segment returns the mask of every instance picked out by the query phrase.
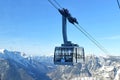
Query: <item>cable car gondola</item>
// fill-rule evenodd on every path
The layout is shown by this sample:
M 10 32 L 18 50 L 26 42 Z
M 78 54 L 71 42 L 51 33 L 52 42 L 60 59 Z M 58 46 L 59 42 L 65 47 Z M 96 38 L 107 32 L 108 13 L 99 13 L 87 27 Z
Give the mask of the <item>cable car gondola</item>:
M 66 20 L 67 20 L 71 23 L 81 32 L 93 43 L 101 50 L 105 53 L 107 53 L 108 55 L 109 52 L 96 40 L 81 26 L 79 24 L 76 18 L 72 17 L 68 10 L 64 8 L 61 7 L 59 3 L 55 0 L 52 0 L 62 9 L 60 9 L 55 5 L 53 4 L 51 0 L 47 0 L 53 5 L 53 7 L 57 9 L 62 16 L 62 29 L 63 39 L 64 43 L 60 46 L 59 47 L 55 47 L 54 54 L 54 64 L 59 65 L 74 65 L 74 63 L 83 62 L 84 64 L 85 60 L 85 56 L 84 49 L 83 47 L 79 47 L 79 45 L 71 43 L 72 42 L 67 40 L 66 27 L 67 29 Z M 120 5 L 118 0 L 117 1 L 119 7 L 120 9 Z
M 64 9 L 58 9 L 58 10 L 62 16 L 62 31 L 64 44 L 60 45 L 62 46 L 56 47 L 55 46 L 54 55 L 54 64 L 59 65 L 74 65 L 76 63 L 80 63 L 85 61 L 84 47 L 83 49 L 83 47 L 79 47 L 79 45 L 77 44 L 72 43 L 72 42 L 67 40 L 67 32 L 66 34 L 67 26 L 67 18 L 69 22 L 73 24 L 75 23 L 78 24 L 77 19 L 72 17 L 68 10 L 63 8 Z
M 74 65 L 76 63 L 80 63 L 84 61 L 85 60 L 84 49 L 83 47 L 75 46 L 61 46 L 59 47 L 55 47 L 54 56 L 54 64 L 59 65 Z

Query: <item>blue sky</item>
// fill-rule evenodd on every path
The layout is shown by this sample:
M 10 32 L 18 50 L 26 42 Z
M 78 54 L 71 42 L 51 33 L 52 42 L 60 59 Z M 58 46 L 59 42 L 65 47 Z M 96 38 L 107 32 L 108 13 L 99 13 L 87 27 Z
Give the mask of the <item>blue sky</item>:
M 52 55 L 54 51 L 54 46 L 60 46 L 62 42 L 63 43 L 62 39 L 61 22 L 61 16 L 55 8 L 46 0 L 0 0 L 0 48 L 4 48 L 10 50 L 16 50 L 27 53 L 28 55 L 32 54 L 33 55 Z M 120 11 L 117 4 L 116 0 L 57 0 L 61 5 L 69 10 L 73 16 L 77 18 L 81 26 L 87 31 L 98 41 L 112 54 L 116 55 L 120 55 Z M 80 32 L 71 24 L 68 23 L 68 39 L 72 41 L 74 43 L 76 43 L 85 48 L 85 53 L 88 54 L 94 54 L 99 55 L 103 53 L 102 51 L 101 51 L 91 42 Z

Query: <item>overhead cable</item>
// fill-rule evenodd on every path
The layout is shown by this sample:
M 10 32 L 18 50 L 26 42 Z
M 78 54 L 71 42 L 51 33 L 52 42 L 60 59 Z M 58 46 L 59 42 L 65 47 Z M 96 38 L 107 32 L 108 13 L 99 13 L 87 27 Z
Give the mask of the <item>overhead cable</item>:
M 105 54 L 109 53 L 100 43 L 91 36 L 88 32 L 83 29 L 80 25 L 78 26 L 74 24 L 75 27 L 81 32 L 92 42 L 101 50 L 105 53 L 107 53 Z
M 83 27 L 78 24 L 78 25 L 89 37 L 101 47 L 105 50 L 104 51 L 108 53 L 108 52 L 97 40 L 86 31 Z
M 58 10 L 58 7 L 55 5 L 53 5 L 55 4 L 50 1 L 52 0 L 48 0 L 53 6 L 55 8 Z
M 117 3 L 120 10 L 120 5 L 119 0 L 117 0 Z
M 62 8 L 60 4 L 55 0 L 53 1 L 61 8 Z

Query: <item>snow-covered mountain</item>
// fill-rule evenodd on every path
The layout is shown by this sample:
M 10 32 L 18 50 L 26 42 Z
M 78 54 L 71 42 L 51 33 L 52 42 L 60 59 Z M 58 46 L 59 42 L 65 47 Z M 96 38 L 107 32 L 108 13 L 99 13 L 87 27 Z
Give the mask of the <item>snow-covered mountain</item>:
M 54 58 L 52 57 L 30 57 L 25 55 L 25 53 L 23 53 L 16 51 L 9 51 L 5 49 L 1 49 L 0 52 L 0 80 L 50 80 L 50 79 L 47 75 L 47 73 L 54 69 L 55 66 L 54 66 L 52 61 L 50 61 Z
M 5 49 L 0 49 L 0 80 L 120 80 L 120 56 L 106 56 L 108 57 L 102 56 L 88 55 L 87 54 L 85 63 L 79 63 L 73 66 L 57 66 L 53 64 L 53 56 L 28 56 L 24 53 L 23 53 L 16 51 L 9 51 Z
M 88 55 L 90 56 L 86 56 L 86 62 L 84 63 L 79 63 L 73 66 L 58 66 L 57 70 L 53 71 L 54 72 L 49 73 L 49 77 L 50 76 L 52 80 L 120 80 L 120 57 L 118 56 L 106 56 L 108 57 L 100 56 L 98 57 L 94 55 Z

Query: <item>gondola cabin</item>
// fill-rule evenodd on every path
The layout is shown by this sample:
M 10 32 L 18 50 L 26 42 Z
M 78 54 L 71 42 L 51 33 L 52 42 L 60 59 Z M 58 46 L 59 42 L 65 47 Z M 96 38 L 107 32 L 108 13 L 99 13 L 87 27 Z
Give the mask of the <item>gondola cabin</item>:
M 84 61 L 85 60 L 84 49 L 83 47 L 73 46 L 62 46 L 60 47 L 55 47 L 54 56 L 54 64 L 59 65 L 74 65 L 76 63 L 80 63 Z
M 58 9 L 59 12 L 62 16 L 62 29 L 63 41 L 64 43 L 59 47 L 55 47 L 54 54 L 54 64 L 57 65 L 74 65 L 76 63 L 81 63 L 85 61 L 84 48 L 82 47 L 80 47 L 76 44 L 72 43 L 72 42 L 67 40 L 67 19 L 72 25 L 73 23 L 75 27 L 75 24 L 78 24 L 78 22 L 76 18 L 72 17 L 68 10 L 64 8 L 61 9 Z M 53 6 L 53 3 L 49 0 L 49 1 Z

